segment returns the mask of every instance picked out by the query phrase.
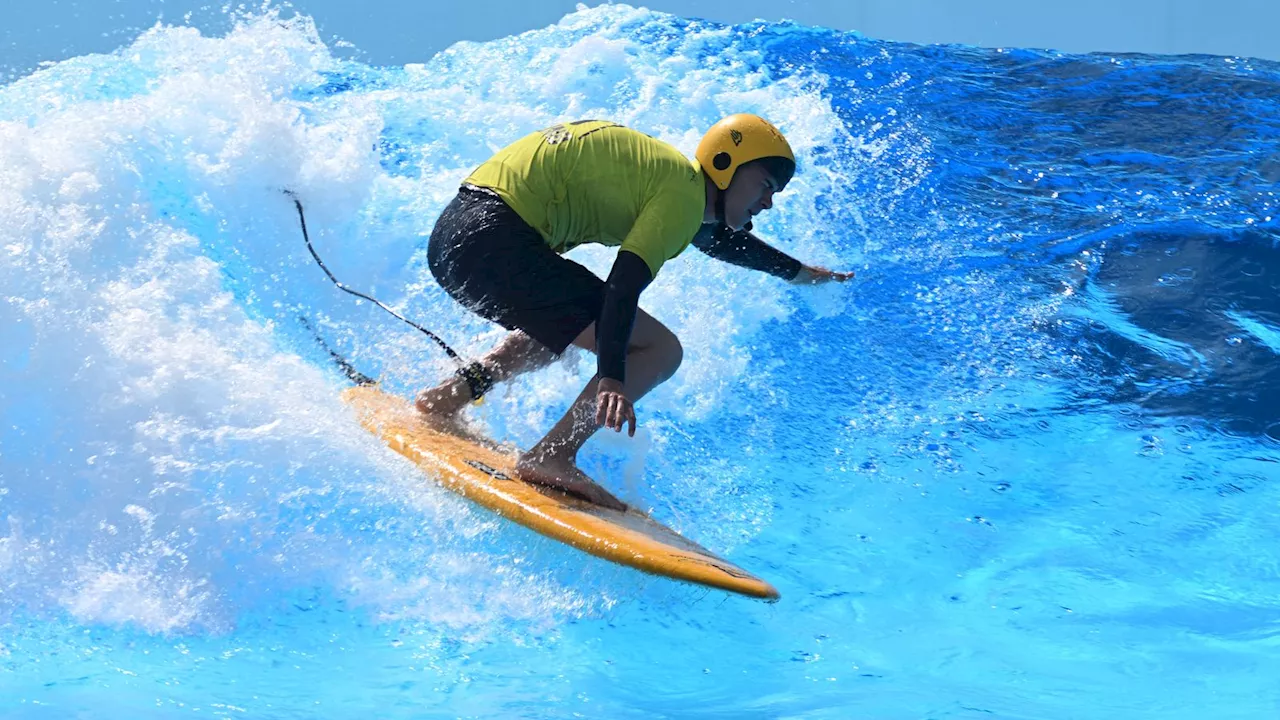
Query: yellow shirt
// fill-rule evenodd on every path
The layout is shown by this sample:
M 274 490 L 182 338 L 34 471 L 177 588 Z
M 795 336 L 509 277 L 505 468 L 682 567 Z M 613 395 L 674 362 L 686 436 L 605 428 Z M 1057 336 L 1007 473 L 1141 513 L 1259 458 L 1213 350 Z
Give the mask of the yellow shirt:
M 611 122 L 591 120 L 561 124 L 526 136 L 495 154 L 468 177 L 465 182 L 493 190 L 557 252 L 563 253 L 580 244 L 593 242 L 630 251 L 644 260 L 655 277 L 665 262 L 684 251 L 700 228 L 705 210 L 705 190 L 700 167 L 668 144 Z

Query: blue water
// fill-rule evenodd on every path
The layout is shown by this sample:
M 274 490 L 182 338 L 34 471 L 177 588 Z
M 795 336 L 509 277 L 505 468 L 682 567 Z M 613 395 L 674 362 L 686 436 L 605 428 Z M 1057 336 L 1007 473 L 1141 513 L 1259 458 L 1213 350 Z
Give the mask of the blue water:
M 1241 58 L 1078 55 L 901 44 L 784 23 L 727 27 L 612 4 L 574 13 L 555 26 L 486 44 L 459 44 L 422 65 L 372 68 L 334 55 L 305 18 L 250 13 L 223 37 L 158 26 L 112 54 L 70 58 L 0 88 L 0 716 L 7 718 L 350 717 L 833 718 L 1261 718 L 1280 712 L 1280 415 L 1280 275 L 1275 188 L 1280 176 L 1280 65 Z M 758 225 L 762 234 L 806 261 L 859 272 L 851 286 L 800 289 L 689 253 L 666 267 L 641 304 L 680 335 L 687 353 L 680 373 L 641 404 L 638 438 L 597 437 L 583 450 L 582 465 L 626 499 L 778 586 L 784 598 L 772 605 L 654 578 L 589 557 L 500 520 L 437 488 L 357 426 L 336 396 L 343 383 L 297 319 L 303 314 L 362 370 L 405 394 L 442 376 L 449 364 L 416 332 L 336 291 L 309 260 L 283 187 L 304 198 L 316 246 L 339 277 L 439 331 L 469 355 L 484 352 L 502 333 L 454 305 L 429 278 L 422 251 L 435 218 L 468 170 L 523 133 L 564 120 L 605 116 L 692 150 L 711 121 L 739 110 L 767 115 L 790 136 L 801 171 Z M 594 365 L 579 355 L 497 391 L 467 417 L 480 431 L 528 446 L 564 409 Z M 572 257 L 603 273 L 611 252 L 584 247 Z

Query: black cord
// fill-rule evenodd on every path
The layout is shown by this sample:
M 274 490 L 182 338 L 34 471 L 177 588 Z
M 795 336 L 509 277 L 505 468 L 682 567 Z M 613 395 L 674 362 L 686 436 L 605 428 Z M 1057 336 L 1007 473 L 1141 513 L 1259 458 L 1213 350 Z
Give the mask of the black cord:
M 298 319 L 305 328 L 312 333 L 315 340 L 328 354 L 341 371 L 354 383 L 359 386 L 368 385 L 377 385 L 376 381 L 360 372 L 348 361 L 331 348 L 311 323 L 307 317 L 299 314 Z
M 455 373 L 465 380 L 474 400 L 479 401 L 494 385 L 493 376 L 478 362 L 468 363 L 435 333 L 408 319 L 376 299 L 346 286 L 333 275 L 316 252 L 309 238 L 302 204 L 294 192 L 286 189 L 282 191 L 291 198 L 297 211 L 304 240 L 312 257 L 327 276 L 340 290 L 370 302 L 424 334 L 433 341 L 453 360 L 459 365 Z

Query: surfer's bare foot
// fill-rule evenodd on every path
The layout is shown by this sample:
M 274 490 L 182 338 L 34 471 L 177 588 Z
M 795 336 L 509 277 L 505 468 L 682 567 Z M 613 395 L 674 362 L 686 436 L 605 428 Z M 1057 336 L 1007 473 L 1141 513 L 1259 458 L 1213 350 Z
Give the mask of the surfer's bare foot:
M 415 407 L 418 411 L 420 419 L 426 426 L 434 431 L 473 441 L 480 441 L 482 438 L 468 428 L 462 420 L 461 406 L 455 403 L 453 398 L 439 398 L 440 388 L 434 388 L 419 393 L 415 400 Z
M 519 458 L 515 468 L 517 476 L 523 481 L 563 491 L 604 507 L 625 512 L 628 506 L 594 482 L 571 462 L 554 458 L 541 458 L 527 452 Z

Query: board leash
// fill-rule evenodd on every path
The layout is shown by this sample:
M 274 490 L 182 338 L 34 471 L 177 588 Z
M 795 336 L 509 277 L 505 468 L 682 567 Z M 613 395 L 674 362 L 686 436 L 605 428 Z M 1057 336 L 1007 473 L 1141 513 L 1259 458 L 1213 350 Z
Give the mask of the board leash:
M 331 348 L 306 316 L 299 315 L 298 320 L 313 336 L 318 345 L 325 351 L 348 379 L 358 386 L 371 385 L 376 385 L 377 381 L 362 373 L 351 363 Z
M 467 362 L 435 333 L 410 320 L 373 297 L 350 288 L 338 280 L 323 262 L 311 243 L 305 220 L 304 210 L 299 198 L 292 190 L 282 190 L 294 203 L 299 219 L 302 234 L 308 250 L 317 264 L 338 289 L 370 302 L 398 319 L 423 333 L 444 351 L 459 366 L 454 372 L 465 380 L 470 391 L 474 402 L 478 402 L 494 385 L 493 376 L 477 361 Z M 306 319 L 302 318 L 303 322 L 348 377 L 358 384 L 373 384 L 373 380 L 362 374 L 329 347 Z

